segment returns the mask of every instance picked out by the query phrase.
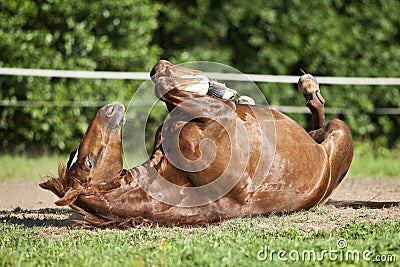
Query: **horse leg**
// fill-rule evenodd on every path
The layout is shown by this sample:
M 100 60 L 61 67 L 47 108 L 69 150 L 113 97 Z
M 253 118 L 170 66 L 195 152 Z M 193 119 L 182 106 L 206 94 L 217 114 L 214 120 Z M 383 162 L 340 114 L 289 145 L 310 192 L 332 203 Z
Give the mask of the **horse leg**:
M 324 107 L 325 101 L 319 89 L 319 86 L 317 81 L 313 76 L 309 74 L 304 74 L 306 75 L 301 76 L 298 83 L 298 89 L 303 96 L 306 100 L 306 105 L 310 110 L 312 114 L 312 126 L 313 130 L 321 129 L 324 125 Z
M 331 170 L 331 180 L 329 184 L 328 189 L 322 202 L 323 203 L 327 201 L 335 188 L 341 183 L 347 172 L 349 168 L 352 161 L 353 155 L 353 143 L 351 133 L 349 127 L 342 121 L 338 119 L 332 119 L 327 125 L 324 129 L 324 134 L 326 137 L 321 144 L 324 148 L 328 156 L 330 164 Z
M 312 113 L 312 124 L 313 130 L 309 132 L 309 135 L 319 144 L 323 147 L 328 156 L 331 172 L 331 177 L 326 194 L 321 202 L 322 203 L 326 202 L 334 190 L 341 182 L 349 169 L 353 155 L 353 143 L 350 131 L 347 125 L 342 121 L 338 119 L 334 119 L 324 126 L 324 107 L 325 101 L 321 94 L 317 80 L 311 74 L 306 74 L 301 76 L 298 83 L 298 89 L 303 95 L 307 102 L 306 106 L 309 108 Z
M 157 79 L 155 88 L 156 94 L 161 100 L 165 102 L 170 113 L 170 118 L 165 121 L 161 135 L 168 138 L 162 138 L 162 148 L 167 158 L 174 166 L 184 170 L 189 170 L 186 173 L 194 186 L 204 185 L 218 178 L 227 165 L 227 155 L 231 155 L 231 147 L 236 145 L 237 140 L 236 135 L 246 134 L 243 126 L 239 125 L 236 113 L 236 106 L 232 101 L 208 96 L 201 95 L 179 89 L 180 84 L 180 80 L 174 79 L 167 77 L 161 77 Z
M 171 115 L 178 115 L 172 110 L 176 109 L 193 118 L 200 120 L 207 118 L 216 118 L 228 113 L 232 115 L 236 108 L 235 104 L 229 100 L 225 100 L 208 96 L 200 95 L 196 93 L 189 92 L 179 89 L 180 88 L 186 85 L 184 80 L 179 80 L 167 77 L 161 77 L 157 79 L 155 89 L 157 97 L 166 103 L 168 110 Z
M 225 84 L 210 80 L 202 71 L 190 69 L 179 66 L 174 65 L 169 62 L 165 60 L 160 60 L 153 68 L 150 74 L 152 79 L 156 84 L 161 77 L 165 77 L 173 79 L 175 83 L 176 88 L 186 91 L 193 92 L 197 93 L 201 95 L 208 95 L 227 100 L 232 98 L 236 95 L 237 91 L 227 87 Z

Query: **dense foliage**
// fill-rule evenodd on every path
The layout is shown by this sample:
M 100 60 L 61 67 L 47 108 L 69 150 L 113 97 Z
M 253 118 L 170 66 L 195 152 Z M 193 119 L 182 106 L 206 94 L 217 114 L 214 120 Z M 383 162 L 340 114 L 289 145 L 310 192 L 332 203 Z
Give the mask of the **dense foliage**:
M 164 1 L 159 22 L 162 26 L 157 31 L 155 42 L 163 48 L 163 56 L 174 61 L 212 60 L 229 64 L 243 72 L 282 75 L 301 75 L 301 69 L 318 76 L 373 77 L 399 77 L 400 59 L 400 13 L 392 11 L 400 9 L 400 1 L 349 1 L 343 0 L 303 1 L 258 0 L 250 1 L 235 0 L 229 1 L 208 1 L 185 1 L 185 5 L 178 1 Z M 375 108 L 400 108 L 400 86 L 329 86 L 323 85 L 321 89 L 327 101 L 327 107 L 345 108 L 350 114 L 343 115 L 335 114 L 326 118 L 338 115 L 348 123 L 355 138 L 375 140 L 378 145 L 389 147 L 399 146 L 400 128 L 400 115 L 371 115 Z M 271 105 L 292 105 L 301 106 L 305 104 L 293 87 L 286 84 L 259 84 Z M 292 114 L 295 119 L 305 125 L 306 116 Z
M 399 77 L 400 65 L 400 14 L 394 10 L 400 10 L 400 2 L 395 0 L 363 1 L 330 0 L 305 2 L 300 0 L 286 1 L 241 0 L 223 1 L 200 0 L 186 1 L 93 0 L 89 1 L 33 0 L 3 1 L 0 13 L 0 65 L 8 67 L 132 71 L 148 71 L 158 58 L 166 58 L 175 63 L 197 60 L 209 60 L 228 64 L 246 73 L 301 75 L 300 68 L 319 76 Z M 0 148 L 6 151 L 41 149 L 68 151 L 75 146 L 97 108 L 59 107 L 0 107 Z M 400 108 L 400 88 L 396 86 L 325 86 L 321 87 L 329 107 L 347 108 L 349 114 L 335 114 L 327 117 L 339 116 L 349 124 L 355 137 L 362 140 L 369 139 L 384 147 L 399 147 L 400 115 L 373 115 L 374 108 Z M 0 76 L 0 100 L 65 101 L 87 100 L 96 101 L 127 101 L 139 84 L 131 81 L 41 78 Z M 303 100 L 295 90 L 295 86 L 284 84 L 259 84 L 271 105 L 304 105 Z M 307 115 L 290 114 L 306 127 Z
M 150 44 L 153 32 L 157 27 L 158 5 L 141 0 L 122 0 L 114 1 L 96 0 L 90 1 L 34 0 L 24 1 L 3 1 L 0 13 L 0 64 L 5 67 L 17 67 L 47 69 L 129 71 L 139 71 L 150 69 L 157 60 L 157 46 Z M 67 103 L 65 107 L 8 107 L 0 109 L 0 143 L 2 150 L 10 151 L 33 150 L 72 150 L 78 143 L 89 122 L 97 111 L 98 107 L 90 108 L 70 107 L 74 101 L 128 101 L 140 83 L 130 81 L 116 80 L 16 77 L 0 76 L 0 99 L 12 101 L 20 100 L 37 101 L 47 101 L 61 103 Z

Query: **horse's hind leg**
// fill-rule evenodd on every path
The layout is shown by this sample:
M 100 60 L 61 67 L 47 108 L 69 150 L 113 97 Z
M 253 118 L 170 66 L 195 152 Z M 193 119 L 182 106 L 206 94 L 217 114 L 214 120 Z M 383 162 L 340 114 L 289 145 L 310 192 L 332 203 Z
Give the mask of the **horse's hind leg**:
M 324 107 L 325 101 L 319 89 L 319 85 L 316 79 L 311 74 L 306 74 L 301 76 L 298 83 L 298 89 L 303 95 L 307 102 L 307 106 L 312 113 L 312 124 L 313 130 L 309 132 L 310 136 L 319 144 L 324 148 L 328 156 L 331 172 L 331 177 L 326 194 L 321 202 L 325 202 L 330 196 L 335 188 L 340 184 L 349 169 L 353 155 L 353 143 L 350 131 L 347 125 L 342 121 L 338 119 L 334 119 L 324 126 Z
M 326 127 L 324 127 L 325 133 L 326 138 L 321 144 L 324 148 L 328 156 L 331 169 L 331 180 L 327 191 L 322 203 L 326 202 L 329 198 L 333 191 L 342 181 L 346 174 L 349 169 L 353 156 L 353 143 L 351 134 L 350 130 L 346 124 L 342 121 L 338 119 L 334 119 L 328 123 Z
M 325 116 L 324 115 L 324 107 L 325 101 L 320 91 L 318 82 L 313 76 L 309 74 L 304 74 L 306 75 L 301 76 L 298 82 L 298 88 L 299 92 L 303 95 L 306 100 L 306 105 L 310 110 L 312 114 L 312 126 L 313 130 L 321 129 L 324 125 Z

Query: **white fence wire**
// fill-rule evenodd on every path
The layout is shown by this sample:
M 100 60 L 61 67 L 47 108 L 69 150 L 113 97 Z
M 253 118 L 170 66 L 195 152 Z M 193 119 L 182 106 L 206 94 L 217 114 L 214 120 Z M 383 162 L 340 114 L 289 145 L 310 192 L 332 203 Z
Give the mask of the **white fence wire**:
M 97 79 L 114 79 L 137 80 L 146 80 L 150 78 L 148 72 L 123 72 L 101 71 L 56 70 L 48 69 L 3 68 L 0 68 L 0 75 L 22 76 L 43 77 L 72 78 Z M 246 81 L 250 80 L 254 82 L 271 83 L 287 83 L 292 84 L 298 82 L 298 76 L 278 75 L 244 74 L 246 75 L 226 73 L 205 73 L 209 78 L 224 81 Z M 365 77 L 317 77 L 320 84 L 363 85 L 390 85 L 388 86 L 400 85 L 400 78 L 389 78 L 379 77 L 375 78 Z M 107 102 L 101 101 L 62 101 L 58 102 L 38 101 L 18 101 L 0 100 L 0 106 L 24 107 L 25 106 L 50 106 L 73 107 L 97 107 L 102 106 Z M 286 106 L 271 106 L 280 111 L 288 113 L 309 113 L 308 109 L 304 107 Z M 378 108 L 369 113 L 384 114 L 400 115 L 400 108 Z M 326 108 L 325 113 L 344 114 L 349 112 L 342 108 Z

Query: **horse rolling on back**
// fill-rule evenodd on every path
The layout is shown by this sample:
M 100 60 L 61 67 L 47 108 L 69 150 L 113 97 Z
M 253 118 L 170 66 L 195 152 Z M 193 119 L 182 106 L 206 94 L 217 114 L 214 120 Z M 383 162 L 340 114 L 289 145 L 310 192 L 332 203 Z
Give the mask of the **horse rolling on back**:
M 122 104 L 114 103 L 100 109 L 79 145 L 77 150 L 73 151 L 66 167 L 60 166 L 58 176 L 40 184 L 42 188 L 52 191 L 60 198 L 55 204 L 69 205 L 85 216 L 85 225 L 96 227 L 127 227 L 146 222 L 168 225 L 201 224 L 216 222 L 225 219 L 250 215 L 289 212 L 310 208 L 327 201 L 334 190 L 343 179 L 351 163 L 353 151 L 351 134 L 346 124 L 336 118 L 324 126 L 323 115 L 324 100 L 319 90 L 318 82 L 311 76 L 302 76 L 299 81 L 299 90 L 305 97 L 312 114 L 314 130 L 308 133 L 297 123 L 282 113 L 262 106 L 235 103 L 228 99 L 218 98 L 190 91 L 190 85 L 198 83 L 201 72 L 175 66 L 166 61 L 160 61 L 152 70 L 152 78 L 156 85 L 156 95 L 165 102 L 170 112 L 170 117 L 156 133 L 153 153 L 147 161 L 139 166 L 126 170 L 122 166 L 121 128 L 124 121 L 124 110 Z M 179 79 L 183 76 L 193 78 Z

